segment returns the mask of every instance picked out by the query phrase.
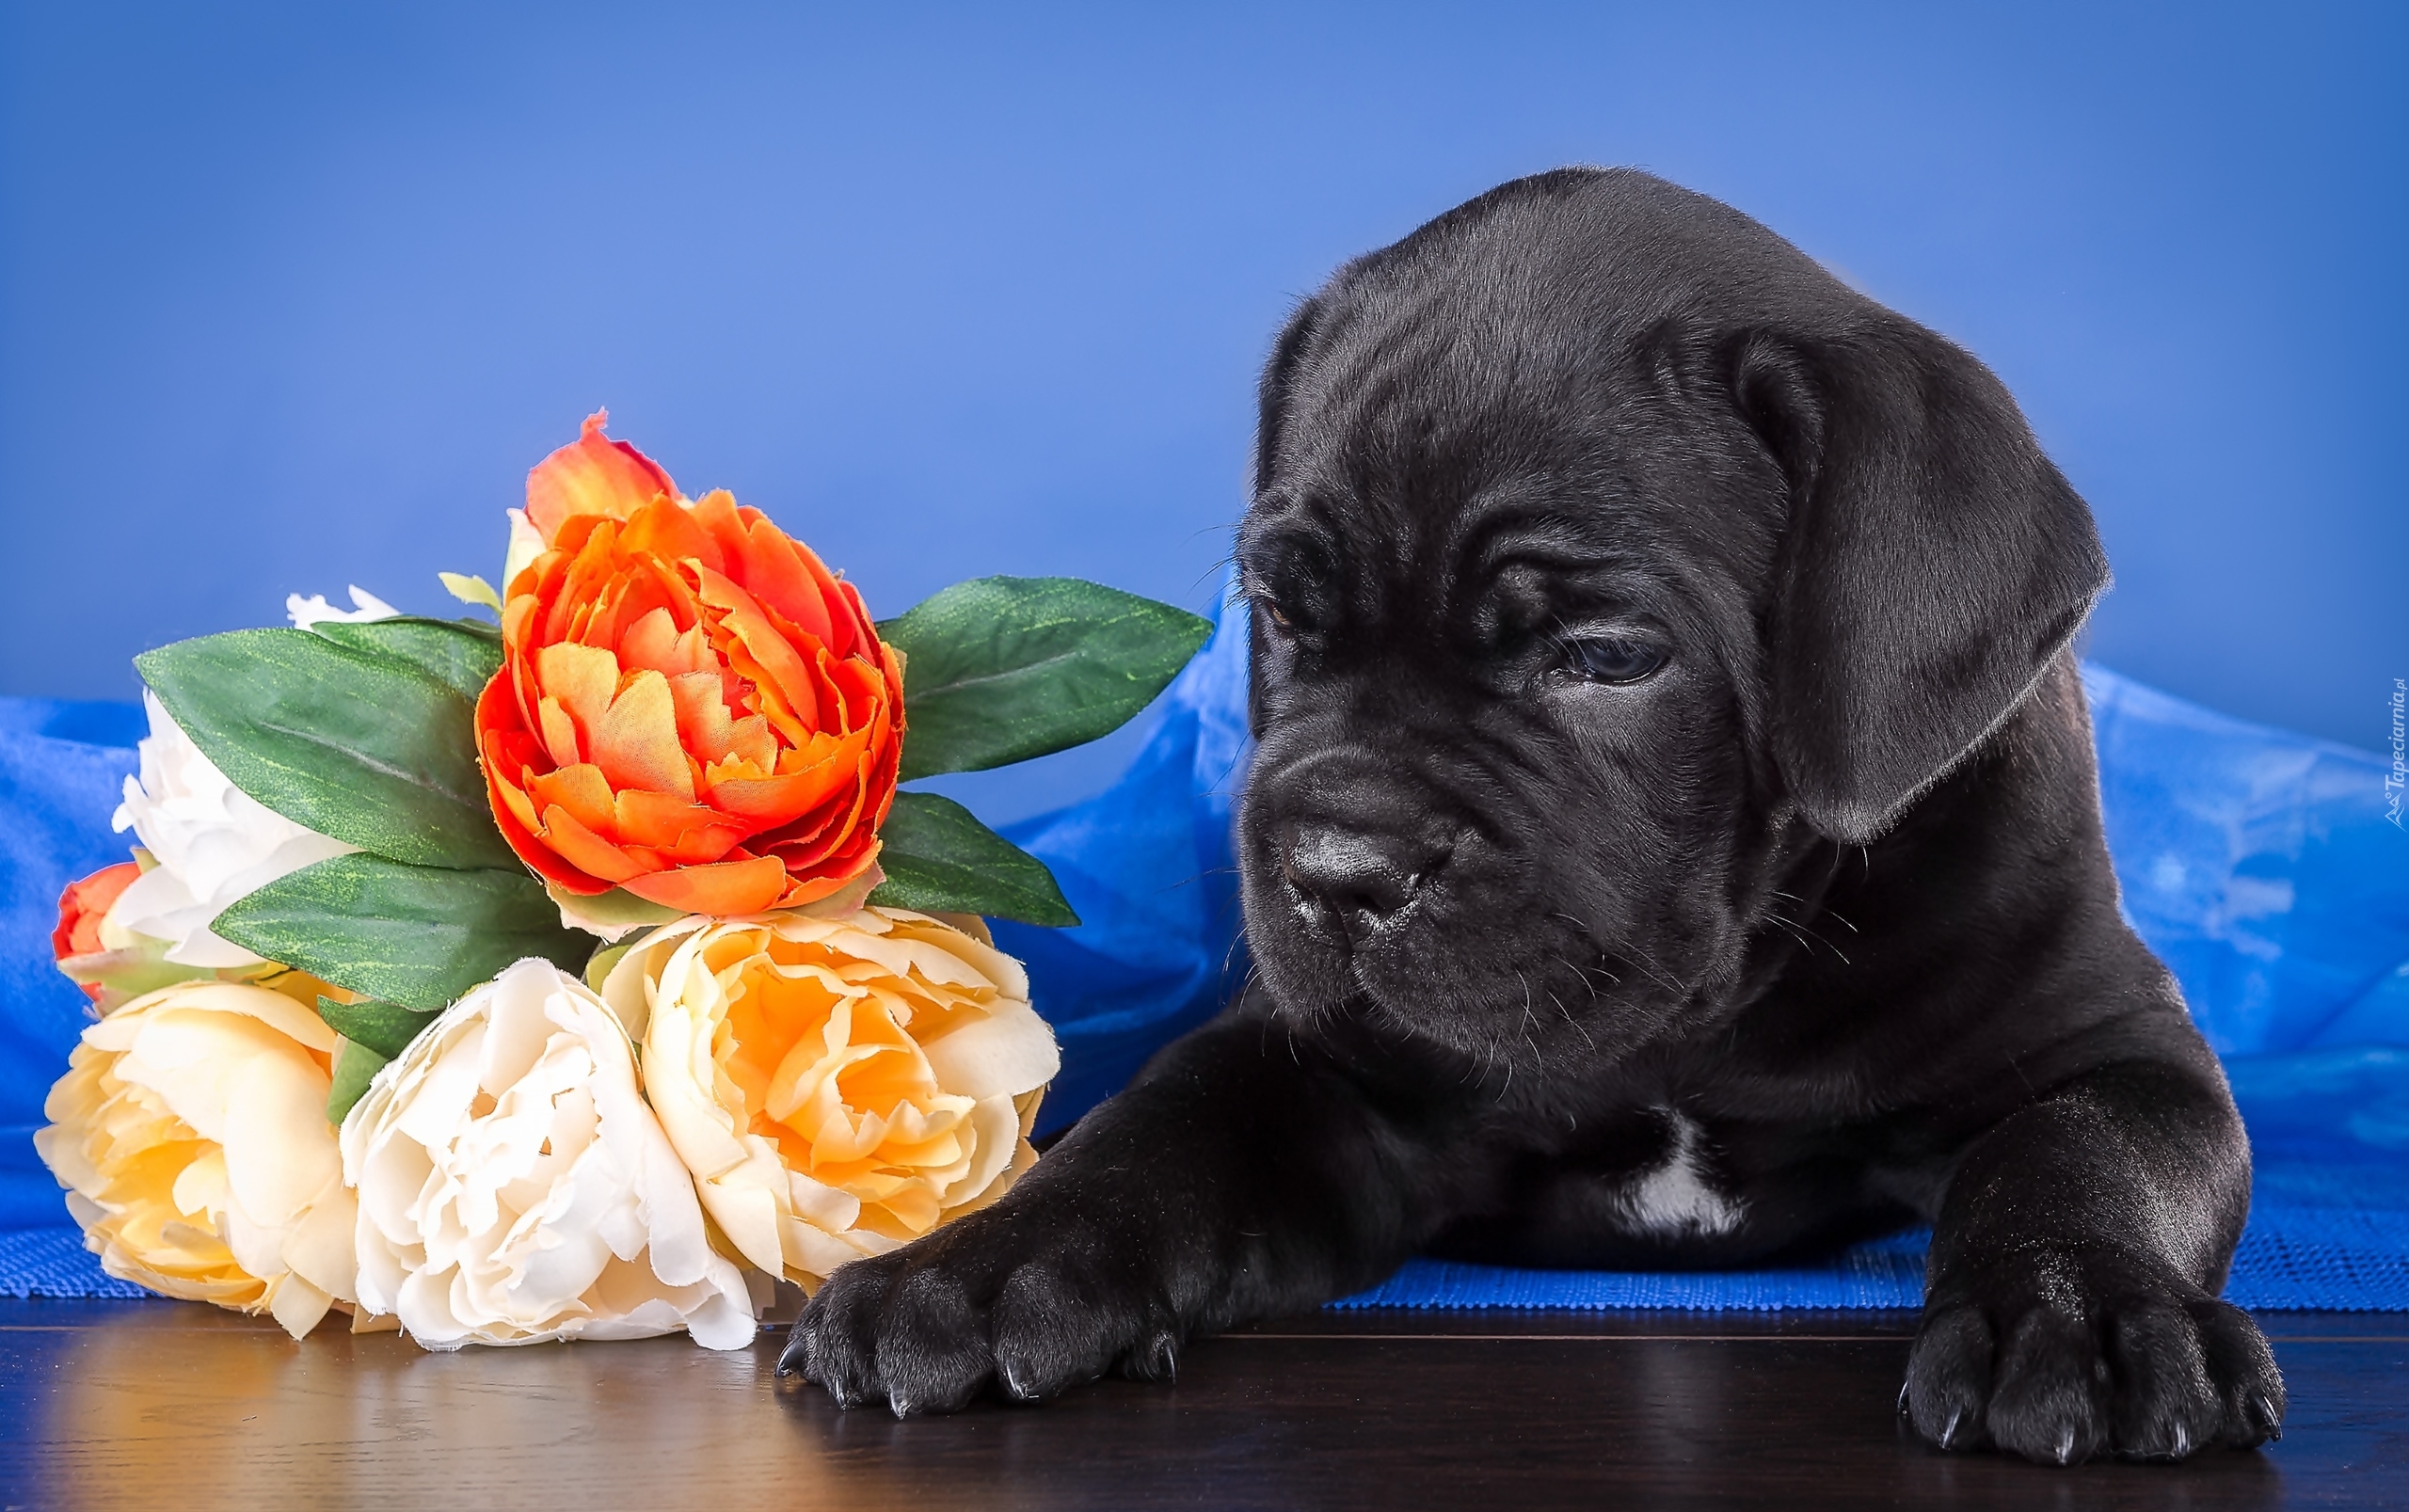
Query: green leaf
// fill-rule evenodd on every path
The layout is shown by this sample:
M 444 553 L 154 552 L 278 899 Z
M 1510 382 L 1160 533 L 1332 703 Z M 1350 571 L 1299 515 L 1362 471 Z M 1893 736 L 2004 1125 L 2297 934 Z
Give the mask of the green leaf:
M 624 943 L 604 945 L 589 959 L 582 975 L 585 984 L 598 995 L 611 972 L 623 958 L 642 941 L 631 940 Z
M 343 1039 L 365 1046 L 387 1059 L 398 1058 L 413 1040 L 440 1014 L 439 1011 L 418 1011 L 373 1000 L 344 1005 L 321 995 L 316 1008 L 320 1017 Z
M 679 910 L 646 900 L 617 886 L 598 895 L 579 895 L 548 881 L 546 890 L 565 922 L 607 941 L 615 941 L 635 931 L 672 922 L 685 916 Z
M 458 869 L 412 866 L 369 854 L 347 854 L 305 867 L 243 898 L 217 915 L 211 928 L 230 941 L 361 995 L 409 1009 L 439 1010 L 522 957 L 542 957 L 573 973 L 584 964 L 595 941 L 561 927 L 558 911 L 536 881 L 521 869 Z
M 963 806 L 933 793 L 898 792 L 892 812 L 879 832 L 883 846 L 878 861 L 887 879 L 869 897 L 869 903 L 929 912 L 968 913 L 1048 926 L 1072 926 L 1079 922 L 1045 865 L 984 826 Z
M 327 1111 L 329 1122 L 340 1127 L 351 1110 L 367 1091 L 375 1075 L 391 1058 L 357 1042 L 339 1040 Z
M 1077 579 L 991 577 L 954 584 L 878 629 L 882 638 L 904 654 L 907 727 L 901 756 L 902 779 L 988 769 L 1073 747 L 1106 735 L 1142 710 L 1201 647 L 1212 629 L 1209 621 L 1171 606 Z
M 438 574 L 439 581 L 454 597 L 463 602 L 490 609 L 498 615 L 503 612 L 503 603 L 498 592 L 481 575 L 465 575 L 440 570 Z
M 412 665 L 464 695 L 472 705 L 503 663 L 503 653 L 497 629 L 476 621 L 403 617 L 359 622 L 322 621 L 311 632 L 363 652 Z
M 394 631 L 365 624 L 343 626 L 343 638 L 289 629 L 242 630 L 177 643 L 136 657 L 136 668 L 177 723 L 240 789 L 289 820 L 381 856 L 416 865 L 460 867 L 517 865 L 493 819 L 476 758 L 472 696 L 461 689 L 473 671 L 462 634 L 419 620 Z M 453 660 L 449 676 L 432 675 L 414 657 Z

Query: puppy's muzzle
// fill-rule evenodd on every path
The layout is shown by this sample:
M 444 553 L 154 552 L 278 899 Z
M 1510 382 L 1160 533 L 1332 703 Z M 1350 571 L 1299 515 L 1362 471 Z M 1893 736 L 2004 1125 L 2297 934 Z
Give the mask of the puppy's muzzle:
M 1277 842 L 1281 875 L 1298 915 L 1310 930 L 1334 945 L 1359 946 L 1392 925 L 1411 909 L 1432 875 L 1445 863 L 1445 852 L 1399 836 L 1372 834 L 1327 821 L 1308 820 L 1285 825 Z

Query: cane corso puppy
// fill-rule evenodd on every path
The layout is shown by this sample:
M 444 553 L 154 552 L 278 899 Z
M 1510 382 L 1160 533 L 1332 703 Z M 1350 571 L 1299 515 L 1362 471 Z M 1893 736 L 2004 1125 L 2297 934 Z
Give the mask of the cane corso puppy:
M 1769 231 L 1721 204 L 1634 171 L 1578 169 L 1508 183 L 1344 268 L 1287 323 L 1263 376 L 1253 493 L 1236 559 L 1252 616 L 1253 759 L 1236 837 L 1254 979 L 1232 1005 L 1083 1120 L 1002 1202 L 889 1255 L 846 1265 L 809 1301 L 780 1361 L 836 1394 L 905 1414 L 959 1409 L 984 1389 L 1035 1400 L 1110 1370 L 1168 1379 L 1186 1339 L 1364 1288 L 1417 1251 L 1543 1266 L 1721 1267 L 1809 1254 L 1920 1221 L 1937 1230 L 1901 1406 L 1925 1439 L 2064 1464 L 2102 1453 L 2162 1460 L 2274 1435 L 2286 1392 L 2259 1330 L 2218 1296 L 2249 1200 L 2250 1154 L 2229 1092 L 2170 975 L 2120 917 L 2071 640 L 2108 577 L 2093 521 L 1994 375 L 1963 350 L 1843 285 Z

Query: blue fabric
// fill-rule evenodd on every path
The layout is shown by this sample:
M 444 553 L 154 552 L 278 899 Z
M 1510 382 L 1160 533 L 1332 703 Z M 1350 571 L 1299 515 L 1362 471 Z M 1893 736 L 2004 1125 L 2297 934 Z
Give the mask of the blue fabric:
M 60 1188 L 34 1154 L 31 1139 L 49 1086 L 64 1069 L 66 1054 L 88 1021 L 85 994 L 53 969 L 50 935 L 57 921 L 57 898 L 69 883 L 127 857 L 128 840 L 110 832 L 110 819 L 121 797 L 123 779 L 136 768 L 134 745 L 146 726 L 140 706 L 0 698 L 0 1231 L 53 1224 L 61 1220 Z M 0 1292 L 9 1273 L 0 1269 Z
M 2178 975 L 2196 1018 L 2226 1061 L 2259 1161 L 2256 1203 L 2227 1295 L 2254 1308 L 2409 1308 L 2409 836 L 2385 817 L 2388 765 L 2373 756 L 2218 716 L 2095 667 L 2084 670 L 2100 751 L 2102 801 L 2130 918 Z M 1046 860 L 1086 923 L 1067 931 L 999 924 L 998 942 L 1029 963 L 1038 1005 L 1057 1028 L 1065 1058 L 1040 1127 L 1060 1128 L 1123 1084 L 1152 1052 L 1216 1010 L 1245 971 L 1229 836 L 1233 792 L 1245 765 L 1245 639 L 1239 621 L 1222 629 L 1158 702 L 1143 749 L 1119 782 L 1092 801 L 1008 828 L 1012 837 Z M 57 1189 L 29 1146 L 43 1094 L 85 1021 L 83 996 L 51 969 L 48 936 L 65 883 L 124 856 L 124 840 L 107 829 L 142 718 L 136 707 L 0 699 L 0 1229 L 47 1232 L 0 1235 L 0 1295 L 122 1295 L 63 1233 Z M 1350 1305 L 1752 1308 L 1914 1306 L 1921 1291 L 1922 1236 L 1892 1236 L 1810 1268 L 1701 1274 L 1533 1272 L 1417 1262 Z
M 1063 1127 L 1125 1084 L 1153 1052 L 1216 1011 L 1246 972 L 1231 836 L 1233 798 L 1250 743 L 1245 722 L 1247 654 L 1244 620 L 1225 621 L 1152 709 L 1153 730 L 1126 773 L 1093 800 L 1003 829 L 1007 836 L 1046 862 L 1083 924 L 1073 930 L 1054 930 L 1000 921 L 993 926 L 999 946 L 1028 963 L 1039 1009 L 1054 1027 L 1063 1050 L 1063 1070 L 1042 1106 L 1038 1134 Z
M 96 1257 L 87 1250 L 79 1229 L 51 1227 L 0 1233 L 0 1298 L 142 1299 L 155 1296 L 143 1288 L 104 1273 Z
M 1928 1231 L 1914 1231 L 1859 1245 L 1821 1264 L 1736 1271 L 1672 1273 L 1531 1270 L 1415 1260 L 1377 1287 L 1331 1305 L 1343 1310 L 1382 1307 L 1478 1309 L 1749 1311 L 1913 1309 L 1922 1305 Z M 2237 1251 L 2225 1297 L 2254 1311 L 2409 1311 L 2409 1210 L 2292 1205 L 2266 1201 L 2262 1192 Z

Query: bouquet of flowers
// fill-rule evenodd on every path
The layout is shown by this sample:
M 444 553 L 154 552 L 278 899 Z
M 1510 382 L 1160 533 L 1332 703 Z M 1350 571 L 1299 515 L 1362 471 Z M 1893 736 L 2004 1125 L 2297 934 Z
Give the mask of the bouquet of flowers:
M 60 968 L 93 997 L 96 1016 L 49 1098 L 38 1146 L 106 1270 L 164 1294 L 271 1315 L 297 1338 L 340 1310 L 357 1329 L 397 1327 L 429 1348 L 686 1331 L 709 1347 L 742 1345 L 778 1279 L 810 1288 L 844 1261 L 886 1250 L 995 1200 L 1037 1158 L 1026 1137 L 1061 1058 L 1018 963 L 996 948 L 981 915 L 1059 926 L 1077 922 L 1048 870 L 950 801 L 898 782 L 1022 761 L 1106 735 L 1145 707 L 1204 642 L 1206 620 L 1078 580 L 988 578 L 956 585 L 885 623 L 806 546 L 723 490 L 693 500 L 597 416 L 530 474 L 500 581 L 445 574 L 451 593 L 499 620 L 407 617 L 355 587 L 352 611 L 294 597 L 292 623 L 173 644 L 137 658 L 152 726 L 115 822 L 140 840 L 131 858 L 68 887 L 54 940 Z

